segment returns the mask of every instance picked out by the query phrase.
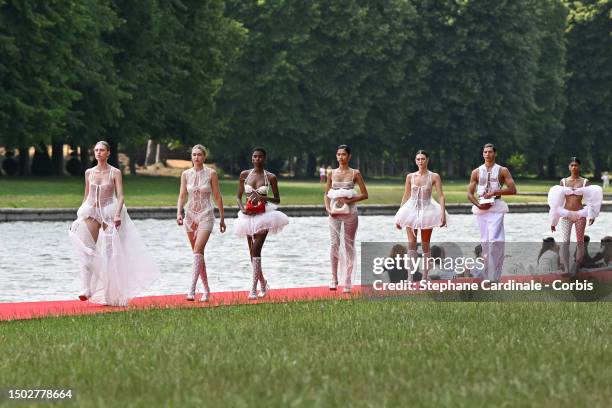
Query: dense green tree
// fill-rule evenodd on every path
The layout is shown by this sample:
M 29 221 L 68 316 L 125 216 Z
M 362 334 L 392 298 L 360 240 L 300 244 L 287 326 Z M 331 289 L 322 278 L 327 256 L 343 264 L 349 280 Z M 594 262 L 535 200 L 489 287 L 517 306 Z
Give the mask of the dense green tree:
M 568 108 L 564 119 L 566 130 L 563 141 L 567 156 L 560 161 L 566 166 L 569 156 L 591 157 L 595 180 L 600 180 L 602 170 L 609 169 L 612 164 L 612 129 L 610 125 L 612 118 L 612 59 L 612 0 L 591 0 L 589 1 L 576 1 L 568 3 L 570 9 L 567 33 L 568 51 L 567 68 L 570 76 L 567 85 Z
M 559 142 L 563 133 L 563 117 L 567 103 L 565 93 L 565 84 L 567 77 L 565 68 L 566 62 L 565 30 L 567 15 L 567 8 L 558 0 L 546 0 L 538 3 L 539 7 L 535 10 L 536 16 L 539 20 L 537 74 L 534 92 L 535 110 L 529 119 L 529 142 L 525 149 L 526 157 L 539 177 L 555 178 L 557 174 L 557 162 L 560 151 Z
M 121 106 L 131 95 L 122 88 L 122 80 L 113 62 L 115 51 L 105 39 L 118 27 L 126 23 L 117 16 L 111 7 L 110 0 L 87 0 L 78 4 L 83 8 L 85 16 L 82 20 L 83 29 L 74 48 L 78 61 L 73 67 L 76 79 L 73 87 L 80 93 L 80 97 L 73 102 L 68 119 L 68 128 L 66 133 L 54 139 L 53 150 L 60 149 L 65 142 L 80 146 L 82 151 L 81 160 L 82 172 L 89 166 L 89 148 L 96 141 L 106 139 L 106 129 L 117 124 L 123 113 Z M 57 173 L 57 163 L 61 159 L 55 159 Z
M 494 8 L 486 1 L 471 1 L 453 2 L 432 0 L 417 3 L 421 20 L 419 54 L 424 56 L 428 92 L 421 101 L 422 110 L 417 113 L 412 130 L 422 139 L 426 139 L 436 152 L 435 157 L 444 161 L 448 175 L 466 175 L 469 169 L 481 161 L 480 148 L 485 142 L 493 142 L 498 146 L 502 159 L 509 156 L 513 150 L 522 150 L 526 144 L 528 132 L 526 123 L 535 110 L 534 89 L 536 80 L 538 48 L 537 39 L 537 21 L 534 2 L 528 1 L 498 1 Z
M 114 63 L 121 76 L 121 88 L 131 96 L 122 102 L 123 115 L 116 124 L 108 128 L 108 139 L 114 147 L 120 142 L 132 153 L 137 145 L 144 145 L 148 139 L 163 141 L 177 140 L 183 143 L 201 142 L 208 136 L 214 134 L 218 126 L 213 119 L 215 108 L 215 95 L 221 86 L 225 71 L 234 59 L 238 51 L 243 32 L 239 24 L 223 15 L 223 2 L 219 0 L 160 2 L 152 0 L 136 3 L 115 1 L 114 10 L 126 23 L 117 29 L 110 38 L 111 45 L 116 49 Z
M 73 49 L 82 30 L 83 9 L 72 2 L 59 1 L 41 2 L 34 0 L 2 0 L 0 4 L 0 81 L 2 88 L 0 95 L 0 142 L 9 147 L 18 147 L 20 154 L 20 175 L 29 173 L 28 158 L 28 147 L 41 141 L 49 143 L 53 138 L 65 131 L 68 113 L 72 104 L 81 94 L 71 87 L 75 77 L 73 68 L 77 62 Z
M 422 147 L 431 153 L 432 168 L 449 176 L 463 176 L 480 161 L 480 146 L 489 141 L 498 145 L 502 162 L 510 157 L 527 159 L 526 170 L 553 177 L 570 154 L 586 157 L 585 171 L 594 170 L 596 177 L 611 164 L 609 120 L 612 114 L 611 0 L 567 1 L 559 0 L 499 0 L 494 7 L 485 0 L 340 0 L 336 1 L 262 0 L 245 2 L 236 0 L 144 0 L 137 3 L 114 0 L 51 1 L 47 2 L 0 0 L 0 144 L 20 151 L 21 174 L 27 173 L 29 146 L 51 145 L 55 174 L 63 174 L 63 143 L 81 146 L 82 163 L 86 167 L 91 143 L 104 138 L 112 145 L 111 163 L 116 163 L 119 147 L 129 155 L 133 171 L 136 153 L 150 139 L 175 146 L 203 143 L 211 148 L 212 158 L 233 172 L 248 165 L 250 148 L 257 144 L 268 148 L 271 168 L 279 169 L 286 165 L 298 176 L 312 176 L 317 164 L 334 162 L 334 147 L 343 142 L 354 146 L 354 163 L 369 175 L 396 174 L 412 168 L 414 152 Z M 36 160 L 47 160 L 40 147 Z

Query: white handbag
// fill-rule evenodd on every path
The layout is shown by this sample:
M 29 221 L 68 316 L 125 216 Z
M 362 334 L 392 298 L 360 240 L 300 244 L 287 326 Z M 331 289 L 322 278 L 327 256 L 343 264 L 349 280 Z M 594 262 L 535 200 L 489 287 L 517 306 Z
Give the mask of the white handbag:
M 339 207 L 337 199 L 332 199 L 330 205 L 331 213 L 340 215 L 343 214 L 349 214 L 350 212 L 350 208 L 348 204 L 346 203 L 341 204 Z

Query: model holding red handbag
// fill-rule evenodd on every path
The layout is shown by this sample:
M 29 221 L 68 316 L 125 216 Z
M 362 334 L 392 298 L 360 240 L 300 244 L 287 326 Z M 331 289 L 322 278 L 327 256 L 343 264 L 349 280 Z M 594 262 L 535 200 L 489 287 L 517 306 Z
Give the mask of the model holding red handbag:
M 252 153 L 253 169 L 241 171 L 238 185 L 237 202 L 240 210 L 235 225 L 235 233 L 240 236 L 246 236 L 253 270 L 252 286 L 249 295 L 249 299 L 256 299 L 267 295 L 268 284 L 263 275 L 261 263 L 261 251 L 268 233 L 274 234 L 280 232 L 289 222 L 288 216 L 277 210 L 276 204 L 280 203 L 280 198 L 276 176 L 264 169 L 266 154 L 264 148 L 255 148 Z M 273 197 L 267 196 L 271 187 Z M 246 204 L 242 200 L 243 194 L 246 194 Z M 257 286 L 259 282 L 260 288 L 259 296 L 257 292 Z

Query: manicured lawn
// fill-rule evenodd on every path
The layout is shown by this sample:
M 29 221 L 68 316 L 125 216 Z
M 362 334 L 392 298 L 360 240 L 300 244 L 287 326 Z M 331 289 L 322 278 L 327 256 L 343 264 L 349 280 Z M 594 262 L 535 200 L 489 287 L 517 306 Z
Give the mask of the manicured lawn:
M 79 206 L 83 197 L 84 183 L 82 178 L 67 177 L 61 178 L 54 177 L 44 178 L 14 178 L 0 177 L 0 207 L 25 208 L 73 208 Z M 179 187 L 179 179 L 172 177 L 124 176 L 126 202 L 127 206 L 175 206 Z M 279 180 L 282 204 L 287 205 L 304 204 L 322 204 L 324 185 L 314 181 Z M 399 204 L 403 193 L 403 180 L 367 180 L 369 198 L 364 204 Z M 467 180 L 448 180 L 444 186 L 447 203 L 466 203 Z M 235 206 L 237 179 L 222 179 L 221 187 L 225 205 Z M 519 192 L 545 192 L 553 182 L 525 181 L 517 181 Z M 545 202 L 546 196 L 516 196 L 505 198 L 509 202 Z
M 76 392 L 77 406 L 237 406 L 374 406 L 378 407 L 435 406 L 568 406 L 606 407 L 612 399 L 611 303 L 445 303 L 395 300 L 375 301 L 359 300 L 250 305 L 178 310 L 154 310 L 0 323 L 0 383 L 3 387 L 38 388 L 72 388 Z

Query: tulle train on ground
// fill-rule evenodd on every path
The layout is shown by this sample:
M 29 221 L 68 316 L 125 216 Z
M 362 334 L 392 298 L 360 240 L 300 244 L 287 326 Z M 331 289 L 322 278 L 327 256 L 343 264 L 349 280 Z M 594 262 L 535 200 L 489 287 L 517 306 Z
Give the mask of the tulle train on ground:
M 148 288 L 160 276 L 160 272 L 150 255 L 127 212 L 126 208 L 121 209 L 121 227 L 117 228 L 108 223 L 105 230 L 100 229 L 97 244 L 88 229 L 85 221 L 89 217 L 100 220 L 112 220 L 115 212 L 116 202 L 100 209 L 84 203 L 78 210 L 78 219 L 73 223 L 69 232 L 69 236 L 77 252 L 82 268 L 88 268 L 90 276 L 86 285 L 91 296 L 89 300 L 95 303 L 117 306 L 127 306 L 129 300 Z

